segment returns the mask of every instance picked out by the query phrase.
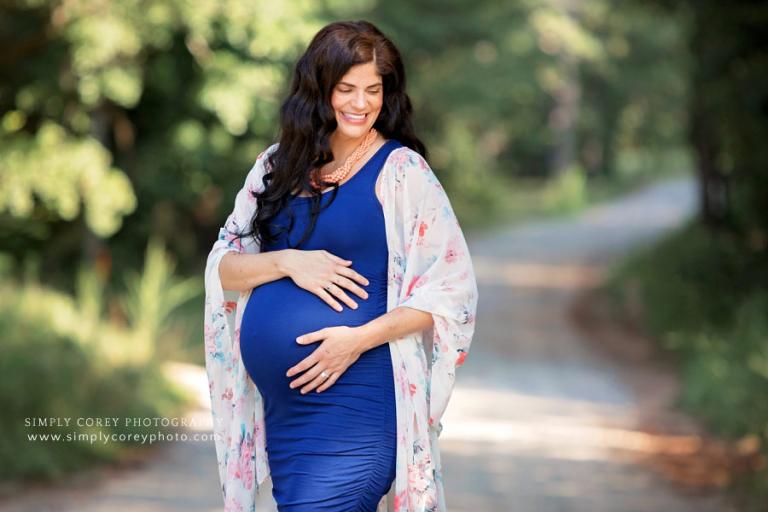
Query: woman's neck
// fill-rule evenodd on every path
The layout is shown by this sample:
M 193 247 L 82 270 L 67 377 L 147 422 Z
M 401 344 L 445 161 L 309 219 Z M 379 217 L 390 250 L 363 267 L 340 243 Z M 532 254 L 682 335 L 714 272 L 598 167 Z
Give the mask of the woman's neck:
M 338 131 L 335 131 L 330 137 L 330 144 L 334 157 L 334 162 L 343 162 L 363 141 L 366 134 L 364 134 L 360 137 L 354 139 L 339 135 Z

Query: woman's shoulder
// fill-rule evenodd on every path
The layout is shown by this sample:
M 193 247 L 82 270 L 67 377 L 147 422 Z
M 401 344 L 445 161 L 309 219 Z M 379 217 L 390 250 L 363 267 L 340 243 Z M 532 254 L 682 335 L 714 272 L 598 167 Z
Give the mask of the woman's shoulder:
M 267 159 L 278 147 L 279 143 L 273 143 L 258 154 L 246 177 L 246 186 L 252 190 L 257 190 L 263 188 L 262 178 L 266 174 L 268 165 Z
M 429 175 L 433 174 L 431 167 L 424 156 L 416 150 L 404 145 L 400 146 L 392 150 L 387 160 L 387 164 L 395 171 L 395 175 L 405 179 L 411 180 L 419 175 Z
M 401 169 L 405 169 L 411 167 L 418 167 L 424 169 L 429 168 L 429 165 L 424 157 L 417 151 L 399 142 L 398 143 L 399 145 L 390 152 L 386 163 Z
M 381 174 L 387 176 L 381 179 L 387 182 L 389 189 L 395 192 L 403 192 L 415 198 L 420 198 L 432 190 L 437 189 L 442 189 L 442 185 L 424 156 L 412 148 L 403 145 L 392 150 L 387 160 L 387 171 Z
M 267 157 L 273 153 L 277 150 L 279 146 L 279 142 L 275 142 L 262 151 L 257 157 L 256 161 L 259 162 L 258 161 L 263 159 Z
M 258 154 L 254 163 L 252 167 L 252 171 L 264 172 L 267 163 L 267 159 L 270 155 L 276 151 L 280 143 L 278 142 L 272 144 Z

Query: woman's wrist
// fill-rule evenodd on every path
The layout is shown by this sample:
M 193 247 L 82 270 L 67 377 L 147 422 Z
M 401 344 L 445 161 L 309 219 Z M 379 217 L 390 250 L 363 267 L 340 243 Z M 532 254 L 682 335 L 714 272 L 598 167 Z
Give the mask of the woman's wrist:
M 358 350 L 361 354 L 381 344 L 381 342 L 376 335 L 376 326 L 374 322 L 379 319 L 375 319 L 359 326 L 353 327 L 356 333 L 356 337 Z
M 274 264 L 276 269 L 281 275 L 281 277 L 290 277 L 290 260 L 294 255 L 297 249 L 289 249 L 291 248 L 270 252 L 273 256 L 274 260 Z
M 432 313 L 404 306 L 400 306 L 360 326 L 354 328 L 357 333 L 358 346 L 363 353 L 393 339 L 397 339 L 403 336 L 430 328 L 433 324 Z

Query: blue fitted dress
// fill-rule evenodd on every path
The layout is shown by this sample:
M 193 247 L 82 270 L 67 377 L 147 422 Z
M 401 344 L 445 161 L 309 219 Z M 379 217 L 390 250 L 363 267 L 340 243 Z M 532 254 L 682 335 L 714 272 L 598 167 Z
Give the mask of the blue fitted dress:
M 388 140 L 349 180 L 339 186 L 335 198 L 331 202 L 332 190 L 322 193 L 321 202 L 330 205 L 320 213 L 311 236 L 296 248 L 303 250 L 323 250 L 352 261 L 351 267 L 369 280 L 369 285 L 360 285 L 369 295 L 366 300 L 351 292 L 346 293 L 360 306 L 355 310 L 340 301 L 343 310 L 339 313 L 313 293 L 300 288 L 288 277 L 266 283 L 253 289 L 243 315 L 240 334 L 240 347 L 243 364 L 262 395 L 264 402 L 267 452 L 273 486 L 273 495 L 280 511 L 303 512 L 331 511 L 374 512 L 382 496 L 387 493 L 395 477 L 396 459 L 396 417 L 393 375 L 389 344 L 385 343 L 365 352 L 327 390 L 301 395 L 299 387 L 290 390 L 289 383 L 300 376 L 286 377 L 286 371 L 312 353 L 320 344 L 299 345 L 295 340 L 298 336 L 332 326 L 359 326 L 385 313 L 387 308 L 387 273 L 388 251 L 382 206 L 375 195 L 374 186 L 383 164 L 390 152 L 401 145 L 397 140 Z M 288 205 L 294 212 L 294 226 L 275 243 L 263 245 L 262 252 L 292 247 L 300 240 L 309 221 L 310 198 L 293 196 Z M 272 223 L 288 227 L 288 217 L 286 208 L 278 214 Z

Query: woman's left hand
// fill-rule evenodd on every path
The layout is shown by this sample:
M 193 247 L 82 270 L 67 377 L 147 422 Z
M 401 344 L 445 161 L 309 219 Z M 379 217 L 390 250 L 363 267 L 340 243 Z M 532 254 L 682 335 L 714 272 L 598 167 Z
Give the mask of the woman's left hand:
M 290 387 L 294 388 L 304 385 L 301 391 L 302 395 L 316 388 L 318 393 L 330 387 L 359 357 L 363 351 L 360 342 L 360 333 L 356 328 L 345 326 L 334 326 L 305 334 L 297 338 L 297 343 L 305 344 L 322 341 L 320 345 L 307 357 L 287 371 L 287 376 L 291 377 L 299 373 L 305 373 L 290 383 Z M 327 379 L 321 375 L 322 371 L 326 371 Z

